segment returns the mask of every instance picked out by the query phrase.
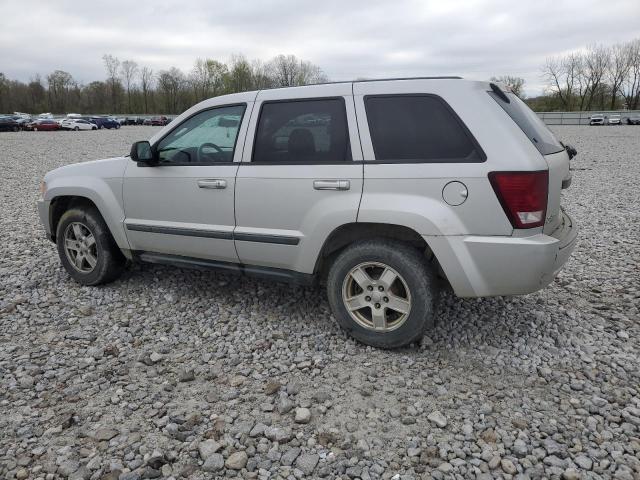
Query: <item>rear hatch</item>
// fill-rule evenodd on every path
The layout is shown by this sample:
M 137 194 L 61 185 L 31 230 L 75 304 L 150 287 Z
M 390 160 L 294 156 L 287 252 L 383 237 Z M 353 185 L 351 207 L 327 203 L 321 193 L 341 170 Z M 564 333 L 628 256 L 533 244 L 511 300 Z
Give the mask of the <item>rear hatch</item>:
M 569 169 L 569 157 L 563 145 L 547 127 L 544 123 L 525 103 L 514 94 L 491 83 L 492 89 L 489 93 L 495 100 L 520 128 L 527 137 L 545 159 L 549 170 L 549 183 L 546 219 L 543 232 L 549 235 L 561 225 L 562 219 L 560 214 L 561 192 L 564 183 L 567 187 L 571 177 Z

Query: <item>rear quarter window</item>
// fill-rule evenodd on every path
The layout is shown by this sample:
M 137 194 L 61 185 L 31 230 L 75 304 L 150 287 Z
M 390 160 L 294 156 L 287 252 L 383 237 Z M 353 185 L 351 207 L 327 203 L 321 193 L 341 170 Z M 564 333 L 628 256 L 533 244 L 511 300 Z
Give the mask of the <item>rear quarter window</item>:
M 510 92 L 501 92 L 510 102 L 505 101 L 502 96 L 493 91 L 489 91 L 488 93 L 519 127 L 542 155 L 548 155 L 560 152 L 564 150 L 564 148 L 540 118 L 519 98 L 514 94 Z
M 443 163 L 483 162 L 486 158 L 482 150 L 464 124 L 446 102 L 438 96 L 427 94 L 405 94 L 397 95 L 365 96 L 365 105 L 368 124 L 376 161 L 405 162 Z

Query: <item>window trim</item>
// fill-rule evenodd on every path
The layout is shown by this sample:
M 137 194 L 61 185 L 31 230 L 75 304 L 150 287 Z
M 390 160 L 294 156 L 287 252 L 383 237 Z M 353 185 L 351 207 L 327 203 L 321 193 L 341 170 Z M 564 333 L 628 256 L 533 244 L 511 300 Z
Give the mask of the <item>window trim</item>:
M 370 142 L 375 159 L 371 160 L 364 160 L 364 163 L 377 164 L 413 164 L 417 163 L 434 164 L 441 164 L 445 163 L 452 164 L 473 164 L 486 162 L 487 158 L 486 154 L 470 130 L 462 120 L 454 109 L 440 95 L 429 93 L 421 93 L 376 94 L 363 95 L 363 102 Z M 426 159 L 422 158 L 410 159 L 389 159 L 381 160 L 377 159 L 377 154 L 373 139 L 369 113 L 367 106 L 367 100 L 377 98 L 395 98 L 398 97 L 427 97 L 435 99 L 443 105 L 445 109 L 449 112 L 476 149 L 479 159 L 474 161 L 467 161 L 463 158 L 458 159 L 452 158 L 442 158 Z
M 239 124 L 238 132 L 235 139 L 232 152 L 232 159 L 235 155 L 236 149 L 238 144 L 238 140 L 240 133 L 246 114 L 248 105 L 246 101 L 236 103 L 212 106 L 197 111 L 185 118 L 154 143 L 154 144 L 150 146 L 155 158 L 158 155 L 157 146 L 167 137 L 179 128 L 186 122 L 198 115 L 204 112 L 217 109 L 242 106 L 244 109 Z M 198 167 L 196 166 L 228 166 L 240 163 L 232 160 L 231 162 L 200 162 L 196 163 L 192 162 L 185 162 L 167 163 L 163 164 L 158 162 L 152 166 L 157 167 L 188 166 Z
M 299 98 L 283 99 L 265 100 L 261 102 L 260 108 L 253 133 L 253 142 L 250 161 L 245 164 L 262 166 L 271 165 L 337 165 L 350 165 L 356 163 L 353 159 L 353 155 L 351 147 L 351 138 L 349 132 L 349 120 L 346 107 L 345 96 L 329 96 L 327 97 L 317 97 Z M 351 159 L 339 161 L 335 160 L 308 162 L 289 162 L 285 161 L 275 162 L 255 162 L 256 145 L 258 137 L 258 130 L 259 128 L 264 106 L 268 104 L 287 103 L 317 101 L 326 101 L 328 100 L 340 100 L 342 104 L 344 114 L 346 131 L 346 144 L 351 154 Z

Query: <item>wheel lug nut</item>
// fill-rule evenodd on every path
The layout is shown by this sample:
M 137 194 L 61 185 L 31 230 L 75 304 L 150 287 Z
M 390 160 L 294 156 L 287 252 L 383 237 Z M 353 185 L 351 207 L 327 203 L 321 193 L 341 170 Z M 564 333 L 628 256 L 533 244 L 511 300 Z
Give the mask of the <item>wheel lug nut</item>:
M 386 304 L 389 300 L 388 297 L 384 297 L 383 299 Z
M 366 296 L 365 299 L 367 302 L 371 301 L 371 297 L 370 296 Z
M 376 303 L 375 306 L 376 309 L 379 309 L 381 307 L 380 303 Z
M 367 288 L 368 291 L 372 291 L 373 290 L 373 286 L 369 285 Z
M 384 291 L 384 287 L 383 286 L 379 286 L 378 289 L 380 292 Z

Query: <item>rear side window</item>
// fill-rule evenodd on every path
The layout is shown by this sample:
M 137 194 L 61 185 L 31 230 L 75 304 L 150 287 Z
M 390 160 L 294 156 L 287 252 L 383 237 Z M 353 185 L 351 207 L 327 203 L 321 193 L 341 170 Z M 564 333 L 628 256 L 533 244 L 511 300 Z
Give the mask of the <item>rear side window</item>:
M 365 105 L 370 133 L 376 160 L 402 163 L 406 161 L 433 163 L 482 162 L 486 157 L 465 126 L 449 106 L 440 97 L 433 95 L 387 95 L 383 96 L 365 96 Z
M 351 160 L 345 105 L 342 97 L 333 99 L 317 99 L 289 101 L 265 102 L 262 107 L 258 124 L 252 162 L 259 163 L 330 163 Z
M 560 152 L 564 150 L 564 148 L 540 118 L 521 100 L 514 94 L 510 92 L 502 92 L 510 102 L 508 102 L 500 95 L 490 90 L 489 94 L 521 129 L 542 155 L 547 155 Z

